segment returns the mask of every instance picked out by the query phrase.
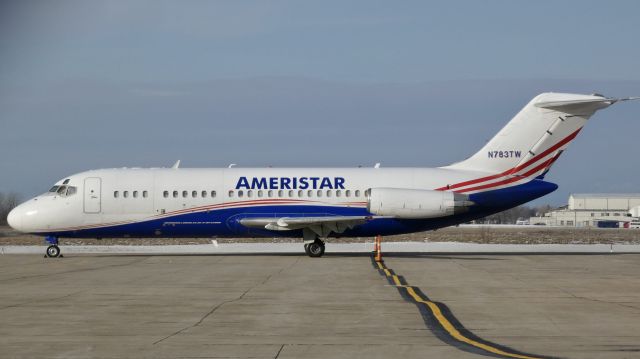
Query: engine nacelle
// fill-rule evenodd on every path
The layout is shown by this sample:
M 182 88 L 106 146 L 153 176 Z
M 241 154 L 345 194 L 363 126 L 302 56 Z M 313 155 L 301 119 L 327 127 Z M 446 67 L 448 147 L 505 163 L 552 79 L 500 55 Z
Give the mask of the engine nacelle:
M 373 188 L 369 190 L 367 208 L 370 213 L 382 216 L 393 216 L 397 218 L 408 219 L 419 219 L 436 218 L 448 216 L 459 213 L 466 212 L 474 203 L 470 201 L 468 195 L 445 191 L 390 188 Z

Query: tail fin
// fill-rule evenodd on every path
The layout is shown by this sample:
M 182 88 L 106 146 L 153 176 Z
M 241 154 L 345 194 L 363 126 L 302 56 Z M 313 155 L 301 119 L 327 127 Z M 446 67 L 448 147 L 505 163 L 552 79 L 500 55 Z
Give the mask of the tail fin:
M 637 98 L 616 99 L 608 98 L 596 94 L 587 95 L 556 93 L 544 93 L 537 96 L 532 100 L 476 154 L 461 162 L 455 163 L 444 168 L 479 171 L 504 175 L 511 175 L 525 177 L 543 177 L 562 152 L 577 135 L 587 121 L 597 110 L 605 108 L 616 102 Z

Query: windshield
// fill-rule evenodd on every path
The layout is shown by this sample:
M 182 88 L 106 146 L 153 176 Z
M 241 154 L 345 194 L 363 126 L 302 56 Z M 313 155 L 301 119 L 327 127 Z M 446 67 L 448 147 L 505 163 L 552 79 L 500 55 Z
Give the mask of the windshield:
M 60 185 L 62 186 L 54 185 L 49 191 L 50 193 L 54 193 L 62 197 L 65 197 L 73 195 L 77 192 L 77 188 L 74 186 L 64 185 Z

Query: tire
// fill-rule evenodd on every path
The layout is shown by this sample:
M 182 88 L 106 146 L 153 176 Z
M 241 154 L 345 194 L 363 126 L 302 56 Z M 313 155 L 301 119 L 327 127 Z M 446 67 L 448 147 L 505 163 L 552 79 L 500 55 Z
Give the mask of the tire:
M 307 244 L 304 244 L 304 249 L 305 253 L 309 256 L 311 256 L 310 252 L 309 251 L 309 243 L 305 243 Z
M 310 243 L 307 248 L 308 248 L 308 253 L 309 257 L 316 258 L 322 257 L 325 251 L 325 247 L 324 242 L 320 241 L 315 241 L 317 242 Z
M 46 255 L 47 257 L 52 258 L 56 258 L 60 256 L 60 248 L 56 245 L 52 245 L 48 247 L 47 246 Z

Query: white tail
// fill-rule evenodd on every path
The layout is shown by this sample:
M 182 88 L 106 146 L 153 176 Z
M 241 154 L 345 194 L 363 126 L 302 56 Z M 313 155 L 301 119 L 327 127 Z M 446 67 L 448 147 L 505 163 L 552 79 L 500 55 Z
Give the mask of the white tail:
M 588 95 L 557 93 L 543 93 L 533 99 L 503 128 L 478 152 L 466 160 L 450 165 L 445 168 L 479 171 L 507 175 L 515 175 L 525 177 L 537 177 L 545 174 L 553 163 L 576 136 L 586 122 L 597 110 L 605 108 L 616 102 L 635 98 L 618 99 L 606 98 L 600 95 Z

